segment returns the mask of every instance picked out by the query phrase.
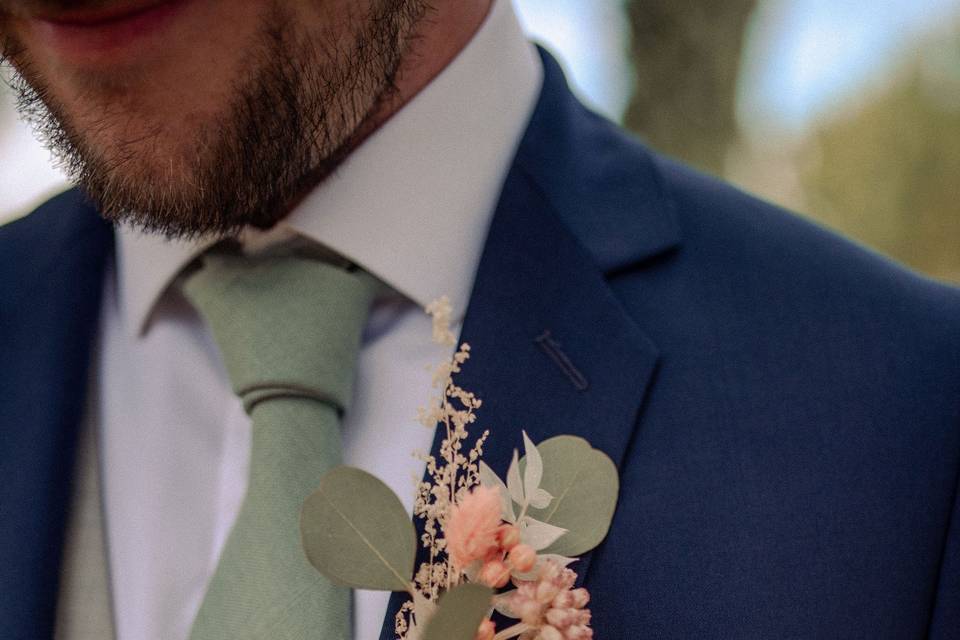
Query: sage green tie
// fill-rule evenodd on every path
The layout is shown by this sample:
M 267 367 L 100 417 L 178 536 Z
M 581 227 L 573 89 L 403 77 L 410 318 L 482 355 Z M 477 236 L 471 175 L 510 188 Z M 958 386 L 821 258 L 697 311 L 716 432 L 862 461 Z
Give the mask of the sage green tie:
M 327 581 L 308 564 L 300 544 L 299 513 L 302 502 L 318 484 L 323 473 L 341 462 L 340 414 L 348 408 L 362 329 L 379 283 L 366 273 L 348 271 L 326 263 L 295 255 L 276 255 L 253 258 L 235 254 L 211 253 L 204 257 L 200 269 L 185 278 L 183 292 L 207 322 L 220 349 L 234 391 L 239 395 L 252 421 L 252 441 L 248 491 L 192 629 L 191 640 L 268 640 L 345 639 L 350 637 L 350 592 Z

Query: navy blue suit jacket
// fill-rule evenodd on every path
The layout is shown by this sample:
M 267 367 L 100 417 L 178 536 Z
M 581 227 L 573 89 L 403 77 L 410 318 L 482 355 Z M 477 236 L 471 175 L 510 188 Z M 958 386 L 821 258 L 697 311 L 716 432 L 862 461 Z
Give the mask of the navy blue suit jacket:
M 460 382 L 486 400 L 479 423 L 492 431 L 485 458 L 502 474 L 523 428 L 537 441 L 561 433 L 582 435 L 610 455 L 620 468 L 622 493 L 609 537 L 576 565 L 591 593 L 595 630 L 602 640 L 645 638 L 960 638 L 960 517 L 957 489 L 960 466 L 960 296 L 820 228 L 656 155 L 580 105 L 571 95 L 556 64 L 547 57 L 545 87 L 504 186 L 484 250 L 462 335 L 474 352 Z M 75 190 L 0 231 L 0 637 L 35 640 L 51 634 L 76 432 L 81 420 L 105 266 L 112 257 L 113 232 Z

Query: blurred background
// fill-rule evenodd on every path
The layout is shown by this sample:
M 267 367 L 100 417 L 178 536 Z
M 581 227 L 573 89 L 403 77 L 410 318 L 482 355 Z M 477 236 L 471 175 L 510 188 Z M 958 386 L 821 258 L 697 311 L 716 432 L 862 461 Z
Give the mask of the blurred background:
M 580 96 L 595 108 L 638 134 L 650 145 L 776 203 L 809 216 L 933 277 L 960 284 L 960 0 L 570 0 L 513 0 L 528 33 L 559 57 Z M 0 85 L 0 223 L 22 214 L 66 184 L 62 175 L 50 163 L 46 152 L 14 115 L 10 92 Z

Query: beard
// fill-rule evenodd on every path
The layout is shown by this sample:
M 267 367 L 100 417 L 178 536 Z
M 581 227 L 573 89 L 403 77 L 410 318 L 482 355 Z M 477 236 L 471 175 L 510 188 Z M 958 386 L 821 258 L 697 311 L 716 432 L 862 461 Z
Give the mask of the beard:
M 86 193 L 107 220 L 171 238 L 191 239 L 201 236 L 233 237 L 248 225 L 266 229 L 277 223 L 303 195 L 323 181 L 374 128 L 377 111 L 396 93 L 394 82 L 409 36 L 427 9 L 423 0 L 374 0 L 368 16 L 354 16 L 349 46 L 319 40 L 299 30 L 277 1 L 263 15 L 261 28 L 245 59 L 243 77 L 234 79 L 228 99 L 215 115 L 194 124 L 189 140 L 171 140 L 162 120 L 148 127 L 141 120 L 136 131 L 103 139 L 97 131 L 121 131 L 132 116 L 124 110 L 131 97 L 122 78 L 91 81 L 86 94 L 110 98 L 98 116 L 80 128 L 40 74 L 33 71 L 26 50 L 10 35 L 2 44 L 3 55 L 15 68 L 11 84 L 16 93 L 18 113 L 33 127 L 68 177 Z

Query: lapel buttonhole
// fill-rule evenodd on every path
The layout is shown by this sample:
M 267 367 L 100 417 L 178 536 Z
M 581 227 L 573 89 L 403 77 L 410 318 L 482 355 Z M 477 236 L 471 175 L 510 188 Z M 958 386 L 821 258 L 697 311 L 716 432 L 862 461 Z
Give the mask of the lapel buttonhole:
M 559 368 L 572 384 L 578 392 L 586 392 L 589 388 L 589 382 L 585 375 L 576 367 L 568 356 L 563 350 L 560 343 L 554 339 L 549 328 L 533 340 L 537 345 Z

